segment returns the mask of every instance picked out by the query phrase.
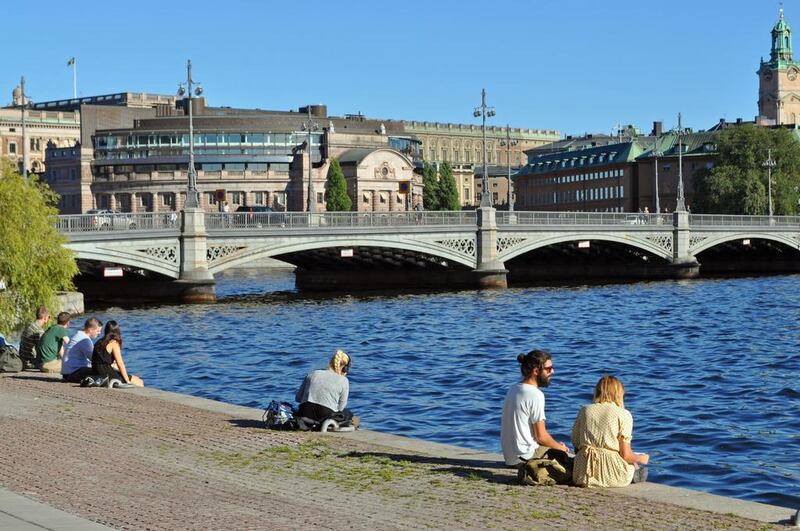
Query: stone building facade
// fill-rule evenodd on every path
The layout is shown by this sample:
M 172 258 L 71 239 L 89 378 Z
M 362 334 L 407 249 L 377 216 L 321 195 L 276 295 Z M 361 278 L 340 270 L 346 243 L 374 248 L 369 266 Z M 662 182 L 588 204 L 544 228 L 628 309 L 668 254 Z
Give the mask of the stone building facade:
M 483 139 L 480 125 L 431 122 L 403 121 L 404 130 L 421 141 L 421 151 L 422 159 L 429 162 L 446 162 L 457 165 L 466 164 L 483 164 Z M 486 126 L 487 165 L 506 165 L 510 155 L 512 167 L 523 166 L 526 162 L 525 150 L 557 141 L 562 137 L 558 131 L 520 128 L 509 128 L 494 126 Z M 505 143 L 509 134 L 512 142 L 510 153 Z
M 26 143 L 22 136 L 22 95 L 18 86 L 13 92 L 11 105 L 5 108 L 0 108 L 0 157 L 6 157 L 16 164 L 21 172 L 24 155 L 24 147 L 27 147 L 28 161 L 28 173 L 43 173 L 45 169 L 46 150 L 48 145 L 63 147 L 70 147 L 80 140 L 80 113 L 76 111 L 52 111 L 27 107 L 25 111 L 25 129 Z
M 320 105 L 294 112 L 268 111 L 207 107 L 204 98 L 193 99 L 195 164 L 202 207 L 210 211 L 221 210 L 220 192 L 233 210 L 241 206 L 264 205 L 279 210 L 304 211 L 307 207 L 308 176 L 310 167 L 315 193 L 315 211 L 325 211 L 325 186 L 330 160 L 341 156 L 355 210 L 403 210 L 420 201 L 422 196 L 421 177 L 414 173 L 413 159 L 418 150 L 418 142 L 402 135 L 399 128 L 362 117 L 328 117 L 325 107 Z M 114 108 L 119 116 L 102 119 L 112 109 L 95 105 L 81 105 L 84 115 L 95 112 L 96 118 L 84 132 L 85 146 L 72 149 L 52 149 L 49 153 L 54 169 L 46 173 L 46 181 L 63 197 L 62 213 L 82 212 L 92 208 L 107 208 L 128 212 L 164 212 L 182 210 L 185 200 L 189 146 L 187 100 L 175 102 L 175 111 L 145 106 Z M 414 200 L 399 192 L 401 182 L 413 182 Z M 99 127 L 101 123 L 117 123 L 117 128 Z M 352 157 L 354 150 L 367 150 L 356 159 Z
M 791 29 L 784 17 L 783 11 L 781 7 L 779 19 L 771 31 L 772 40 L 770 57 L 768 61 L 762 60 L 757 74 L 759 78 L 758 115 L 756 122 L 762 125 L 800 124 L 800 64 L 793 59 Z
M 530 163 L 513 177 L 517 200 L 515 208 L 519 210 L 611 212 L 656 212 L 656 162 L 658 166 L 658 204 L 662 212 L 673 212 L 677 202 L 679 146 L 677 134 L 671 133 L 660 135 L 631 137 L 619 142 L 610 142 L 611 137 L 572 139 L 561 142 L 568 148 L 544 153 L 528 152 Z M 717 148 L 714 138 L 716 131 L 684 134 L 681 141 L 685 203 L 690 207 L 694 198 L 694 177 L 698 171 L 713 168 L 716 160 Z M 654 131 L 660 132 L 660 123 L 655 123 Z

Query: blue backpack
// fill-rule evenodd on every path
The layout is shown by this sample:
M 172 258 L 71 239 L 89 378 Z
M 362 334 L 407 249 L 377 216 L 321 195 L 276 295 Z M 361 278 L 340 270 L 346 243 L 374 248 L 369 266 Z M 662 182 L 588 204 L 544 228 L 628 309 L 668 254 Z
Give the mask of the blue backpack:
M 263 413 L 262 418 L 265 428 L 279 430 L 296 430 L 298 427 L 295 417 L 295 413 L 292 404 L 285 402 L 279 402 L 273 399 Z

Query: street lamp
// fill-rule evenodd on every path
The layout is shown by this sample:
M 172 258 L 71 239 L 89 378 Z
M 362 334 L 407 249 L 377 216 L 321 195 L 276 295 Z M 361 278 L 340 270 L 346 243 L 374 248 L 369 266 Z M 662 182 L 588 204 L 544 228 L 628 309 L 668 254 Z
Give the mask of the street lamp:
M 26 116 L 27 98 L 25 92 L 25 79 L 23 75 L 20 81 L 21 103 L 21 110 L 22 144 L 23 165 L 22 175 L 26 180 L 28 176 L 28 153 L 29 149 L 26 131 Z
M 776 162 L 771 156 L 771 149 L 768 149 L 768 158 L 762 165 L 767 168 L 768 172 L 768 212 L 771 219 L 773 215 L 773 200 L 771 190 L 771 175 L 772 169 L 776 166 Z
M 508 212 L 514 212 L 514 206 L 513 185 L 511 177 L 511 148 L 519 143 L 515 140 L 511 140 L 510 133 L 510 125 L 507 124 L 507 132 L 506 140 L 501 141 L 499 145 L 507 147 L 507 171 L 508 193 Z
M 654 185 L 655 207 L 655 213 L 659 215 L 661 211 L 660 208 L 659 188 L 658 173 L 658 155 L 659 157 L 658 145 L 659 135 L 656 134 L 654 138 L 653 157 L 654 155 Z
M 678 183 L 676 207 L 676 211 L 682 212 L 686 211 L 684 192 L 684 188 L 682 170 L 682 154 L 683 150 L 682 137 L 686 134 L 686 130 L 682 128 L 681 121 L 681 113 L 678 113 L 678 123 L 677 128 L 672 131 L 678 136 L 678 176 L 679 178 Z
M 474 108 L 473 117 L 482 117 L 483 158 L 483 175 L 482 182 L 483 192 L 480 203 L 480 207 L 492 207 L 492 202 L 489 187 L 487 160 L 486 127 L 486 118 L 495 116 L 494 108 L 486 106 L 486 91 L 482 88 L 482 101 L 481 106 Z
M 177 94 L 180 98 L 188 94 L 189 124 L 189 159 L 188 172 L 187 193 L 184 208 L 196 209 L 200 207 L 199 194 L 197 187 L 197 177 L 194 162 L 193 108 L 192 102 L 193 95 L 200 96 L 203 92 L 202 87 L 192 79 L 192 67 L 191 60 L 187 60 L 187 79 L 186 83 L 180 83 Z M 193 93 L 193 85 L 196 85 Z
M 311 113 L 311 105 L 307 105 L 307 120 L 302 125 L 302 130 L 307 131 L 308 137 L 307 142 L 308 146 L 307 146 L 309 161 L 308 166 L 307 211 L 312 214 L 315 210 L 315 206 L 314 189 L 312 175 L 312 132 L 318 130 L 319 128 L 318 124 L 313 121 Z

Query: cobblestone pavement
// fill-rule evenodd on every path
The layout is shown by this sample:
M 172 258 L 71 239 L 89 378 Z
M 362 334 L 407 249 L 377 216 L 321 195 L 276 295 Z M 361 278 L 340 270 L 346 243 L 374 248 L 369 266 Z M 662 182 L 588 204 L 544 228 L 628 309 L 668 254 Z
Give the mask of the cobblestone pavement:
M 0 483 L 12 491 L 93 521 L 121 529 L 378 529 L 613 529 L 771 529 L 770 525 L 740 518 L 644 501 L 606 491 L 562 487 L 536 488 L 514 485 L 515 474 L 489 463 L 484 466 L 429 456 L 411 455 L 403 451 L 327 435 L 264 430 L 257 422 L 185 406 L 130 391 L 84 388 L 29 374 L 0 376 L 0 456 Z

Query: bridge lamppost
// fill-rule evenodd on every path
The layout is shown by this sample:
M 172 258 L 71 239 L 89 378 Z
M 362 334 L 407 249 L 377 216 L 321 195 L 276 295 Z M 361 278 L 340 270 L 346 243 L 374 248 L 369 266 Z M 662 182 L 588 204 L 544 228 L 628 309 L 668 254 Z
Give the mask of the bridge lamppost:
M 654 161 L 654 188 L 655 210 L 655 214 L 660 214 L 661 210 L 660 209 L 659 186 L 658 173 L 658 155 L 659 157 L 658 144 L 659 136 L 655 134 L 653 151 Z
M 186 83 L 180 83 L 177 95 L 181 97 L 188 94 L 189 137 L 189 157 L 187 187 L 187 193 L 184 208 L 190 208 L 194 209 L 199 208 L 200 204 L 197 186 L 197 177 L 194 162 L 193 108 L 193 95 L 200 96 L 203 91 L 201 86 L 192 79 L 192 65 L 191 60 L 187 60 L 187 79 Z
M 495 116 L 495 109 L 486 105 L 486 91 L 482 88 L 482 101 L 481 106 L 475 108 L 473 112 L 473 116 L 482 118 L 483 159 L 483 172 L 482 183 L 483 191 L 480 203 L 480 207 L 492 207 L 491 194 L 489 188 L 489 184 L 487 162 L 486 124 L 486 118 Z
M 514 212 L 514 202 L 513 185 L 511 175 L 511 148 L 519 143 L 515 140 L 511 140 L 510 133 L 510 125 L 507 124 L 506 139 L 500 142 L 500 146 L 506 146 L 507 150 L 507 183 L 508 189 L 507 193 L 508 197 L 507 201 L 508 203 L 508 212 Z
M 772 169 L 776 166 L 776 162 L 771 156 L 771 149 L 768 149 L 768 158 L 762 165 L 767 168 L 768 174 L 768 213 L 770 218 L 774 217 L 773 216 L 773 200 L 771 190 L 771 175 Z
M 315 210 L 315 205 L 314 190 L 312 174 L 312 132 L 319 129 L 319 125 L 312 119 L 311 111 L 311 107 L 310 103 L 307 107 L 307 120 L 302 125 L 302 129 L 307 132 L 308 136 L 307 141 L 307 148 L 309 160 L 308 166 L 307 205 L 307 211 L 312 214 Z
M 678 182 L 676 206 L 676 211 L 681 212 L 685 212 L 686 210 L 684 192 L 684 187 L 682 171 L 682 158 L 683 148 L 682 137 L 686 134 L 686 130 L 682 128 L 681 117 L 682 119 L 681 113 L 678 113 L 678 123 L 677 128 L 672 131 L 677 135 L 678 141 Z
M 25 91 L 25 79 L 23 75 L 20 81 L 20 98 L 21 118 L 22 140 L 22 155 L 23 159 L 22 164 L 22 172 L 23 178 L 27 179 L 28 175 L 29 155 L 29 142 L 27 138 L 26 119 L 26 111 L 28 100 Z

